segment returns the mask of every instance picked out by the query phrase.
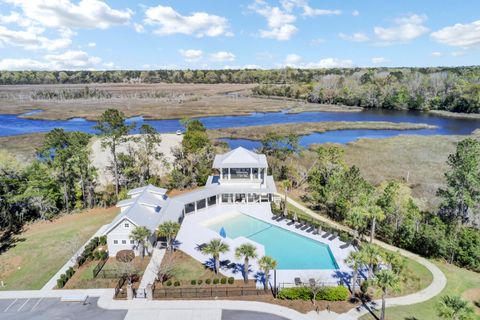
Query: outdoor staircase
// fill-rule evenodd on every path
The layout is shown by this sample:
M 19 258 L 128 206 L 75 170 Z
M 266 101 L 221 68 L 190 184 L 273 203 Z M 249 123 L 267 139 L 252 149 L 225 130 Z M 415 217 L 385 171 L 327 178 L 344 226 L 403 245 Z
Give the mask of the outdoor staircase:
M 148 283 L 153 285 L 156 279 L 162 260 L 165 254 L 165 249 L 160 249 L 155 247 L 152 254 L 151 259 L 144 273 L 142 278 L 138 289 L 136 293 L 136 298 L 146 298 L 146 290 Z

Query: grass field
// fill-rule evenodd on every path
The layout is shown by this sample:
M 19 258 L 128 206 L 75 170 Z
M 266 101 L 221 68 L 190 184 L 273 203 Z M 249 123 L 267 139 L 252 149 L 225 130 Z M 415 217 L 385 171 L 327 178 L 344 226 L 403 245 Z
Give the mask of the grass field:
M 447 284 L 441 294 L 425 302 L 407 306 L 388 308 L 386 314 L 388 320 L 435 320 L 440 319 L 436 313 L 437 308 L 436 308 L 441 296 L 454 294 L 461 295 L 466 299 L 470 299 L 472 301 L 471 306 L 474 306 L 474 302 L 479 303 L 480 297 L 480 274 L 474 272 L 459 268 L 455 266 L 441 262 L 436 262 L 437 266 L 443 271 L 447 278 Z M 480 319 L 480 309 L 477 304 L 476 310 L 477 314 L 475 319 Z M 363 320 L 372 319 L 375 318 L 370 314 L 362 317 Z
M 51 222 L 38 222 L 25 226 L 25 231 L 17 236 L 17 242 L 15 246 L 4 253 L 0 255 L 0 279 L 7 285 L 2 290 L 40 289 L 58 270 L 70 257 L 72 253 L 72 239 L 78 239 L 75 244 L 83 245 L 102 225 L 109 223 L 118 212 L 116 207 L 105 209 L 98 208 L 80 213 L 65 215 Z

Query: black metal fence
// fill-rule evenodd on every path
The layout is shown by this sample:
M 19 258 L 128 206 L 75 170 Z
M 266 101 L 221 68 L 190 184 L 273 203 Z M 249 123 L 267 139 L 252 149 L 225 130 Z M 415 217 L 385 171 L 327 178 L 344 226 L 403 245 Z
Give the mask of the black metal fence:
M 102 269 L 108 260 L 108 257 L 105 259 L 100 260 L 93 270 L 93 278 L 96 278 L 99 273 Z M 104 276 L 103 278 L 105 278 Z
M 163 299 L 186 298 L 202 298 L 225 297 L 252 296 L 254 296 L 270 294 L 270 291 L 267 291 L 253 287 L 244 287 L 222 286 L 214 286 L 210 287 L 189 287 L 167 288 L 162 287 L 153 289 L 153 299 Z

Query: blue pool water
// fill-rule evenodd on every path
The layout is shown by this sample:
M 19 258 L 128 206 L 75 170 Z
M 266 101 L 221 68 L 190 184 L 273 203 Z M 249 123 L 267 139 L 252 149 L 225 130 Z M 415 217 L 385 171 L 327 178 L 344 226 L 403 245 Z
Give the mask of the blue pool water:
M 264 246 L 266 255 L 271 256 L 277 261 L 279 270 L 339 269 L 328 245 L 319 242 L 299 235 L 243 214 L 240 214 L 231 218 L 208 226 L 212 231 L 219 232 L 223 226 L 227 237 L 232 239 L 243 236 Z

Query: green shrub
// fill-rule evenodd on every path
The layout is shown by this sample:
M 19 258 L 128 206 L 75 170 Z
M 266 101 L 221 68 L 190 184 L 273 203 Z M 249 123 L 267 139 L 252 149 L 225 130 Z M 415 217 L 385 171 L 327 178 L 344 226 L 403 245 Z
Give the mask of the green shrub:
M 197 281 L 195 280 L 191 280 L 191 285 L 196 285 L 197 283 Z
M 197 281 L 197 284 L 200 285 L 202 284 L 203 280 L 201 280 L 201 279 Z
M 72 267 L 69 267 L 66 272 L 66 277 L 69 279 L 74 275 L 75 271 Z
M 348 290 L 345 286 L 327 287 L 329 286 L 323 288 L 318 292 L 316 296 L 316 300 L 333 301 L 344 301 L 348 298 L 349 294 Z M 313 299 L 313 293 L 309 287 L 296 287 L 292 288 L 285 288 L 279 291 L 277 298 L 285 300 L 302 300 L 307 301 Z
M 174 284 L 175 288 L 176 287 L 180 286 L 180 282 L 179 281 L 175 281 Z
M 103 245 L 102 246 L 107 244 L 107 237 L 105 236 L 101 236 L 99 239 L 99 245 Z
M 172 281 L 170 280 L 169 280 L 166 282 L 166 286 L 171 286 L 172 285 Z
M 211 279 L 206 279 L 205 282 L 207 284 L 211 284 Z
M 312 299 L 312 294 L 310 289 L 306 287 L 295 287 L 291 288 L 287 288 L 281 289 L 277 296 L 279 299 L 288 300 L 303 300 L 307 301 Z
M 316 297 L 316 300 L 332 301 L 346 301 L 349 296 L 349 290 L 344 286 L 337 286 L 335 287 L 327 287 L 323 288 L 318 293 Z
M 57 288 L 63 288 L 65 284 L 64 280 L 60 278 L 58 279 L 57 280 Z
M 213 284 L 215 284 L 215 285 L 219 283 L 219 279 L 218 278 L 214 278 L 216 279 L 213 279 Z
M 221 278 L 220 283 L 222 284 L 226 284 L 227 282 L 227 278 Z
M 234 278 L 233 277 L 229 277 L 228 280 L 228 284 L 233 284 L 234 282 Z

